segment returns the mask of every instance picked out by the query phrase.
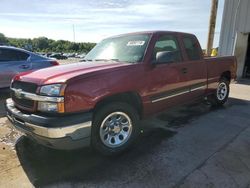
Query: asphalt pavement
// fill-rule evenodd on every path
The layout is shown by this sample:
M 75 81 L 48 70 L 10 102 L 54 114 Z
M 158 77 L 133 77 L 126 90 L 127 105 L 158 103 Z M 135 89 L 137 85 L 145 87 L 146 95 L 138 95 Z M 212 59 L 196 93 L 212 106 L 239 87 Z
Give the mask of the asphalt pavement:
M 250 81 L 245 80 L 239 83 L 231 85 L 231 92 L 229 100 L 225 106 L 220 108 L 212 108 L 204 103 L 194 103 L 178 107 L 141 122 L 141 133 L 138 140 L 131 150 L 120 156 L 114 157 L 103 157 L 94 152 L 89 148 L 73 151 L 60 151 L 46 148 L 30 141 L 12 128 L 4 115 L 3 101 L 7 98 L 8 93 L 0 93 L 0 187 L 122 187 L 167 187 L 196 188 L 209 187 L 228 188 L 240 187 L 245 188 L 250 187 Z

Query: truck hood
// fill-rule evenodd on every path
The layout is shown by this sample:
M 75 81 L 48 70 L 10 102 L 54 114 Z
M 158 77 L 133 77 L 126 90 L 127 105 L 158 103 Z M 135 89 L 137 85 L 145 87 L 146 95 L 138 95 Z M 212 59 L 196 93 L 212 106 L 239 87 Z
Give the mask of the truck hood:
M 129 63 L 107 62 L 103 62 L 99 61 L 97 62 L 81 62 L 68 64 L 57 66 L 41 69 L 39 70 L 22 73 L 16 76 L 15 79 L 16 80 L 35 83 L 39 85 L 57 83 L 63 83 L 72 78 L 82 75 L 89 75 L 90 73 L 105 72 L 105 70 L 111 71 L 119 69 L 119 68 L 128 66 L 133 65 Z

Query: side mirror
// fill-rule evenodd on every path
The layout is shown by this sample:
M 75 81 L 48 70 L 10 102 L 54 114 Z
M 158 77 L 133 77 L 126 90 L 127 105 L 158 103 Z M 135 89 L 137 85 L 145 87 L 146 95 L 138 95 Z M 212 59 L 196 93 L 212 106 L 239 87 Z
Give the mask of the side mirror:
M 169 63 L 174 62 L 175 58 L 176 51 L 161 51 L 156 53 L 156 58 L 154 62 L 153 60 L 153 64 Z

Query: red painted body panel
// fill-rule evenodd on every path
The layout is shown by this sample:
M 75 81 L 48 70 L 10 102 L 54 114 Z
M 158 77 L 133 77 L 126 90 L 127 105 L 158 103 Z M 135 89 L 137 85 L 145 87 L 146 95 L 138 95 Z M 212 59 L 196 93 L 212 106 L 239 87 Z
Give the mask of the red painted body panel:
M 237 63 L 236 58 L 233 56 L 228 56 L 226 57 L 216 57 L 205 58 L 204 61 L 206 62 L 208 71 L 208 92 L 213 92 L 213 91 L 217 86 L 220 76 L 222 72 L 229 71 L 231 74 L 231 79 L 236 79 Z
M 101 71 L 104 71 L 111 68 L 114 69 L 118 67 L 126 66 L 128 64 L 122 63 L 108 63 L 102 62 L 104 63 L 98 62 L 79 62 L 77 63 L 67 64 L 50 68 L 47 68 L 39 70 L 29 72 L 18 75 L 19 76 L 14 79 L 16 79 L 27 82 L 31 82 L 35 83 L 39 85 L 43 85 L 57 83 L 64 83 L 68 80 L 75 77 L 80 76 L 88 77 L 90 73 L 92 75 L 97 73 Z
M 93 109 L 97 103 L 106 97 L 125 92 L 136 92 L 140 97 L 142 102 L 144 115 L 154 114 L 168 107 L 188 101 L 198 97 L 202 97 L 215 90 L 215 87 L 218 83 L 219 79 L 223 72 L 230 71 L 232 78 L 235 78 L 236 70 L 236 61 L 234 57 L 208 58 L 204 59 L 200 47 L 200 60 L 193 61 L 189 61 L 185 52 L 182 42 L 183 35 L 188 35 L 193 37 L 197 40 L 193 35 L 183 33 L 171 32 L 147 32 L 152 34 L 151 39 L 148 45 L 143 61 L 137 64 L 110 62 L 84 62 L 59 66 L 40 70 L 29 73 L 19 75 L 14 79 L 29 82 L 33 82 L 42 85 L 57 83 L 66 83 L 65 96 L 65 112 L 74 112 L 85 111 Z M 178 39 L 182 53 L 183 58 L 183 62 L 157 65 L 152 65 L 151 59 L 155 41 L 164 34 L 168 34 L 175 35 Z M 192 92 L 157 101 L 164 94 L 184 88 L 190 88 L 197 85 L 203 87 Z M 182 70 L 187 68 L 187 73 L 183 74 Z M 198 40 L 197 45 L 199 46 Z

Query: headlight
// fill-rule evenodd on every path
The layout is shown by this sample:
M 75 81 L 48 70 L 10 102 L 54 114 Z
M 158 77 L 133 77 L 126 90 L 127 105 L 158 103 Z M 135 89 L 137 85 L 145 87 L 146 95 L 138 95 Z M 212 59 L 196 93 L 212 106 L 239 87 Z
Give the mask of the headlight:
M 65 85 L 63 84 L 52 84 L 50 85 L 46 85 L 41 87 L 40 90 L 40 95 L 43 95 L 55 98 L 58 97 L 62 98 L 63 94 L 64 96 Z M 64 102 L 55 102 L 39 101 L 37 105 L 37 110 L 43 112 L 52 112 L 63 113 L 64 111 Z
M 49 112 L 57 112 L 57 103 L 45 102 L 38 102 L 38 109 L 39 111 L 43 111 L 44 113 L 44 111 Z
M 62 84 L 51 84 L 53 85 L 48 85 L 42 86 L 40 90 L 40 94 L 50 96 L 59 96 L 61 95 L 61 91 L 63 86 Z
M 47 102 L 40 102 L 39 100 L 38 104 L 37 109 L 42 112 L 54 112 L 63 113 L 64 111 L 64 103 Z

